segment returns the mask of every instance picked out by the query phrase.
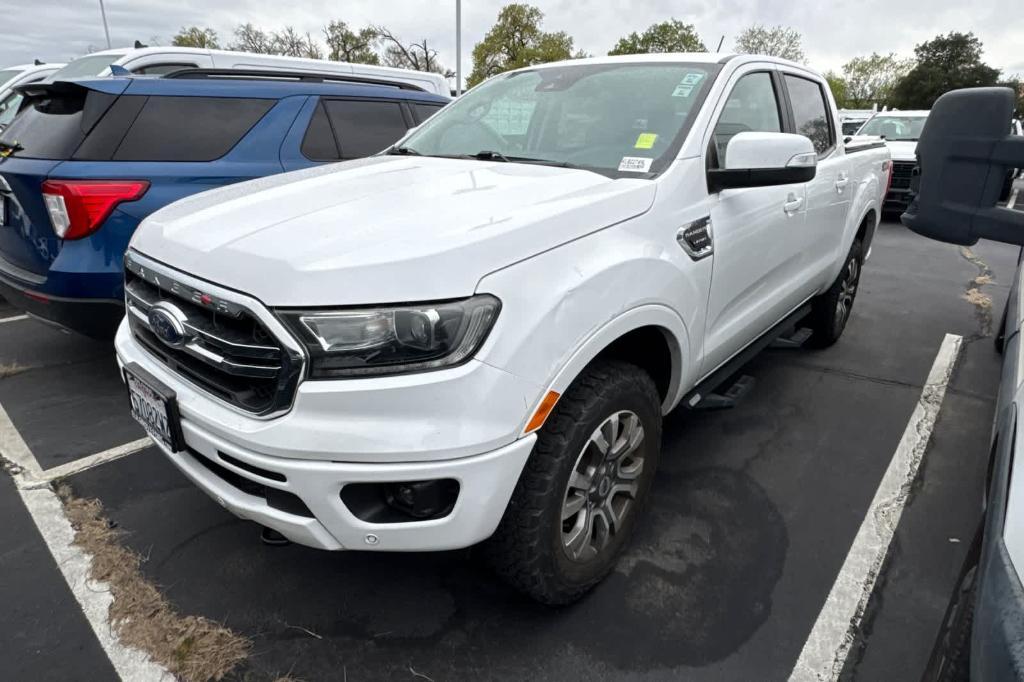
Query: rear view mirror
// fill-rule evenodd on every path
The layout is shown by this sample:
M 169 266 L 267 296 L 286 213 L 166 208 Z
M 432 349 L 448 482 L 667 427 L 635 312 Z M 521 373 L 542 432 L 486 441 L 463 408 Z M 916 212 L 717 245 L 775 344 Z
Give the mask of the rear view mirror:
M 971 245 L 984 238 L 1020 245 L 1024 244 L 1024 213 L 997 206 L 1008 172 L 1014 167 L 1024 167 L 1024 138 L 1009 135 L 1014 105 L 1014 93 L 1010 88 L 992 88 L 957 89 L 940 96 L 931 110 L 917 146 L 918 169 L 912 185 L 916 195 L 901 219 L 903 224 L 915 232 L 934 239 L 961 245 Z
M 808 182 L 815 177 L 817 156 L 811 141 L 806 136 L 783 133 L 753 132 L 741 132 L 732 137 L 727 144 L 723 169 L 708 169 L 708 189 L 713 193 L 724 189 L 780 185 Z

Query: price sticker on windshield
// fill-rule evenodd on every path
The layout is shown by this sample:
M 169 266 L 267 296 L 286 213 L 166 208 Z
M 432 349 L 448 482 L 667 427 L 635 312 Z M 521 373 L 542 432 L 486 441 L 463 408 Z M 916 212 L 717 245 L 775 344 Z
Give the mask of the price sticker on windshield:
M 697 88 L 700 83 L 704 78 L 706 74 L 699 72 L 687 72 L 683 77 L 672 93 L 672 97 L 681 97 L 685 98 L 690 96 L 695 88 Z
M 618 167 L 618 171 L 623 172 L 631 172 L 644 173 L 648 172 L 653 161 L 651 158 L 637 157 L 623 157 Z

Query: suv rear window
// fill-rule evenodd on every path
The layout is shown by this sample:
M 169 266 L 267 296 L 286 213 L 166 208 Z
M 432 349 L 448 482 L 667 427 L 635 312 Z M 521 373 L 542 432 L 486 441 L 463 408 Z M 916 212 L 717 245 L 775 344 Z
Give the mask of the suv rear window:
M 20 148 L 14 153 L 20 157 L 52 160 L 69 158 L 82 142 L 88 131 L 114 100 L 114 96 L 75 87 L 56 95 L 36 99 L 0 133 L 0 138 L 9 143 L 17 143 Z
M 150 96 L 111 158 L 116 161 L 210 161 L 220 158 L 230 151 L 273 106 L 276 100 L 266 99 L 218 98 L 210 97 Z

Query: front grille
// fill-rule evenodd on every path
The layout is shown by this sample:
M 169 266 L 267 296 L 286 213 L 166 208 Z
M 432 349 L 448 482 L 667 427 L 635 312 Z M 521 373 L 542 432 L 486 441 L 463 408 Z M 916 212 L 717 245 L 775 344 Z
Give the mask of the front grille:
M 293 398 L 301 370 L 301 359 L 284 347 L 255 315 L 242 306 L 215 299 L 183 285 L 164 274 L 152 275 L 129 257 L 126 261 L 125 282 L 127 317 L 134 337 L 149 353 L 175 373 L 219 399 L 252 414 L 262 416 L 288 409 Z M 169 303 L 183 315 L 182 323 L 186 333 L 185 343 L 170 345 L 158 336 L 149 320 L 151 308 L 162 301 Z
M 892 181 L 889 189 L 898 190 L 909 190 L 911 186 L 911 181 L 916 162 L 903 162 L 893 161 Z

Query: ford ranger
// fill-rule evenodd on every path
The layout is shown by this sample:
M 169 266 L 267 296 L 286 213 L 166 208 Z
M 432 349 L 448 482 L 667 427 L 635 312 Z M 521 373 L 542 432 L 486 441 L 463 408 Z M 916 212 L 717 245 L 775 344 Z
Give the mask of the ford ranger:
M 675 408 L 721 404 L 716 388 L 755 352 L 798 325 L 811 331 L 809 346 L 834 344 L 845 328 L 879 218 L 890 158 L 880 139 L 846 147 L 826 81 L 802 65 L 767 57 L 666 54 L 576 60 L 531 67 L 495 76 L 422 124 L 382 155 L 238 184 L 184 199 L 150 215 L 136 232 L 126 256 L 126 316 L 114 341 L 135 416 L 179 469 L 227 509 L 303 545 L 329 550 L 424 551 L 476 545 L 501 577 L 540 602 L 560 605 L 577 599 L 607 575 L 637 524 L 657 469 L 663 417 Z

